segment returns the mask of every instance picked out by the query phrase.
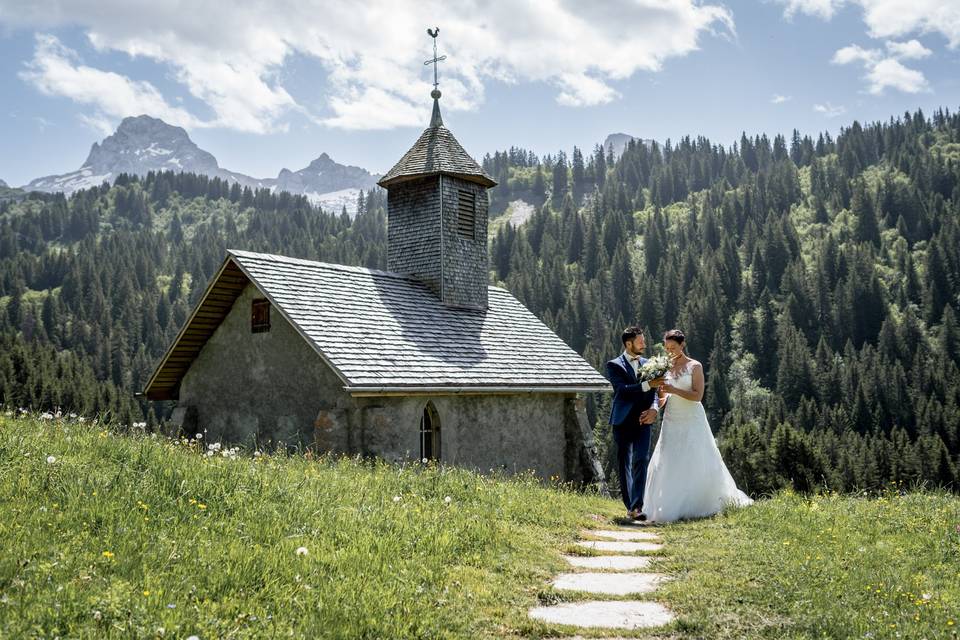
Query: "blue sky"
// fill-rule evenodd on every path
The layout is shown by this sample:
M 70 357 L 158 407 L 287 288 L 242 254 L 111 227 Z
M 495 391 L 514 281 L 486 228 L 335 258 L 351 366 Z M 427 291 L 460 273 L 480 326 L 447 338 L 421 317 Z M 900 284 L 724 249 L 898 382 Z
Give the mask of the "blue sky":
M 613 0 L 588 4 L 562 0 L 530 2 L 390 2 L 278 1 L 273 3 L 88 0 L 0 0 L 0 177 L 12 185 L 80 167 L 92 143 L 103 138 L 126 115 L 150 114 L 186 128 L 197 145 L 213 153 L 224 167 L 258 177 L 274 177 L 281 168 L 300 169 L 324 151 L 340 162 L 384 172 L 407 150 L 429 119 L 431 74 L 421 62 L 431 55 L 426 26 L 440 24 L 442 106 L 445 122 L 474 157 L 516 145 L 544 154 L 577 146 L 588 149 L 614 131 L 659 140 L 693 134 L 730 146 L 742 133 L 833 132 L 855 121 L 884 120 L 910 109 L 960 108 L 960 0 L 781 0 L 720 2 L 684 0 Z

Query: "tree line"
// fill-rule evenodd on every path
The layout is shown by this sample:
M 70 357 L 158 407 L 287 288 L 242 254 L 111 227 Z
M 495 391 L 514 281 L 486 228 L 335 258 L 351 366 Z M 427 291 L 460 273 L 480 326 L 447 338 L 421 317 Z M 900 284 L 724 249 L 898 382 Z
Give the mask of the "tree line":
M 845 128 L 836 136 L 744 136 L 728 149 L 701 137 L 655 144 L 632 142 L 618 158 L 598 147 L 539 157 L 518 147 L 483 158 L 483 166 L 500 184 L 490 192 L 494 216 L 518 198 L 536 206 L 534 216 L 518 227 L 496 221 L 490 243 L 491 281 L 504 286 L 597 368 L 620 351 L 619 332 L 626 323 L 647 326 L 649 343 L 670 327 L 685 329 L 691 354 L 705 364 L 708 385 L 704 401 L 724 456 L 739 484 L 758 494 L 782 488 L 878 489 L 893 481 L 957 487 L 960 458 L 960 294 L 960 116 L 945 110 Z M 121 177 L 113 184 L 81 191 L 70 198 L 37 193 L 0 203 L 0 399 L 6 406 L 110 414 L 123 424 L 160 422 L 171 406 L 134 399 L 230 247 L 377 268 L 386 268 L 386 196 L 379 189 L 361 194 L 356 217 L 321 210 L 301 196 L 244 188 L 217 178 L 165 172 Z M 613 468 L 606 419 L 609 395 L 597 393 L 588 403 L 608 469 Z

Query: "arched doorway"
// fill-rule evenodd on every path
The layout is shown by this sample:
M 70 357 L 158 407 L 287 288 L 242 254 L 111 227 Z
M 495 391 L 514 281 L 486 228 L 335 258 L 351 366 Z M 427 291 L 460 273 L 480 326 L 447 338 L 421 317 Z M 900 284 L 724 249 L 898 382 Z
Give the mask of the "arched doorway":
M 440 460 L 440 422 L 438 414 L 432 402 L 428 402 L 423 410 L 420 425 L 420 460 Z

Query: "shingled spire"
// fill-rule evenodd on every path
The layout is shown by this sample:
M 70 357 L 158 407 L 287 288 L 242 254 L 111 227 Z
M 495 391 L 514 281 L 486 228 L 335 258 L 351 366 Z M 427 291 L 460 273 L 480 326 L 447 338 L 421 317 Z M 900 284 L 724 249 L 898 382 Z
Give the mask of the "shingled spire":
M 436 64 L 446 58 L 436 56 L 436 36 L 439 30 L 427 30 L 434 39 L 434 58 L 424 64 L 434 64 L 433 108 L 430 123 L 410 150 L 380 179 L 379 184 L 388 191 L 388 270 L 408 274 L 424 281 L 447 306 L 486 309 L 488 272 L 487 235 L 489 201 L 487 189 L 497 184 L 463 148 L 442 122 Z

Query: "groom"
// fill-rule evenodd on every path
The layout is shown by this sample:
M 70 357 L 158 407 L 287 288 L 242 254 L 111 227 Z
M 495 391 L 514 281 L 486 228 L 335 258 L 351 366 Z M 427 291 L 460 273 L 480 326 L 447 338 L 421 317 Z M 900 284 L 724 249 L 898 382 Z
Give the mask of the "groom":
M 621 355 L 606 364 L 607 376 L 613 387 L 614 393 L 609 422 L 612 426 L 614 440 L 617 447 L 618 472 L 622 498 L 630 518 L 643 521 L 647 516 L 642 512 L 644 487 L 649 459 L 649 451 L 651 436 L 651 425 L 656 419 L 658 413 L 657 384 L 661 381 L 638 382 L 638 370 L 647 359 L 640 357 L 646 346 L 642 328 L 634 326 L 624 329 L 622 336 L 624 350 Z

